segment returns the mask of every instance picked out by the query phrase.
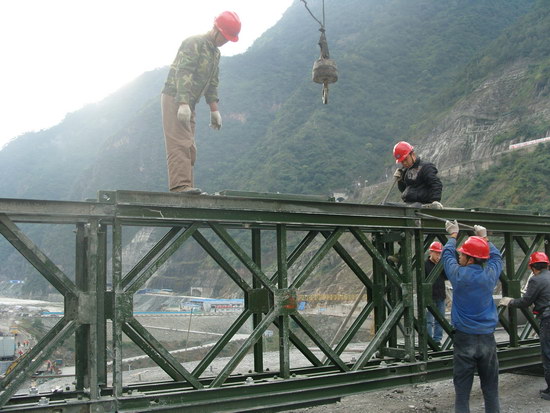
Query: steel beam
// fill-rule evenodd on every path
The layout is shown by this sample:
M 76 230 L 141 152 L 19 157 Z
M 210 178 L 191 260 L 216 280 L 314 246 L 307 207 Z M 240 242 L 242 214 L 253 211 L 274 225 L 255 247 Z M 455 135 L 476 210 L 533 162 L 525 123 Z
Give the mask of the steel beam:
M 429 210 L 330 202 L 318 197 L 309 197 L 227 192 L 213 196 L 121 191 L 101 191 L 96 202 L 65 202 L 0 199 L 0 232 L 65 298 L 65 316 L 0 383 L 0 404 L 3 410 L 116 411 L 154 410 L 173 411 L 244 411 L 332 401 L 348 394 L 451 377 L 452 371 L 452 336 L 449 322 L 431 306 L 431 288 L 442 268 L 438 264 L 427 278 L 424 274 L 425 251 L 433 240 L 447 241 L 442 221 L 454 218 L 467 225 L 485 225 L 503 252 L 507 266 L 500 277 L 504 293 L 518 298 L 529 254 L 543 246 L 549 253 L 550 216 L 498 210 L 460 209 Z M 245 308 L 193 370 L 184 368 L 166 348 L 133 317 L 133 295 L 153 277 L 164 263 L 193 239 L 245 296 Z M 366 291 L 366 296 L 357 300 L 346 320 L 354 320 L 329 343 L 322 338 L 319 328 L 297 309 L 297 291 L 317 271 L 330 253 L 339 259 L 358 283 L 355 295 Z M 73 334 L 75 338 L 76 392 L 49 395 L 49 407 L 40 407 L 37 395 L 14 396 L 17 389 L 53 349 Z M 21 222 L 49 224 L 66 223 L 75 225 L 76 241 L 75 282 L 71 281 L 16 225 Z M 528 311 L 522 311 L 528 322 L 521 325 L 516 310 L 500 309 L 500 320 L 510 339 L 498 345 L 501 371 L 540 363 L 538 341 L 528 338 L 530 331 L 538 331 L 538 323 Z M 168 373 L 172 382 L 123 384 L 123 333 L 144 351 L 154 363 Z M 142 227 L 166 228 L 165 234 L 130 270 L 123 274 L 123 229 Z M 251 320 L 253 330 L 215 376 L 204 374 L 242 327 Z M 278 331 L 279 371 L 265 371 L 263 335 L 272 324 Z M 426 333 L 425 311 L 431 311 L 450 336 L 440 349 Z M 107 385 L 107 322 L 112 323 L 112 385 Z M 249 351 L 254 353 L 254 370 L 245 376 L 234 372 Z M 357 334 L 372 318 L 375 333 L 369 340 L 357 341 Z M 292 345 L 304 355 L 309 365 L 292 366 L 290 354 Z M 272 268 L 262 263 L 262 250 L 271 250 L 277 262 Z M 357 361 L 345 362 L 350 345 L 360 348 Z M 251 283 L 244 280 L 235 260 L 251 274 Z M 112 287 L 108 286 L 106 264 L 110 258 L 112 267 Z M 231 236 L 230 228 L 250 233 L 250 238 Z M 216 247 L 222 243 L 233 256 L 228 259 Z M 296 276 L 291 279 L 289 273 L 299 263 Z M 204 236 L 205 231 L 211 232 L 215 241 Z M 467 231 L 461 231 L 459 242 L 467 236 Z M 289 253 L 290 240 L 297 244 Z M 368 258 L 357 259 L 358 251 Z M 112 245 L 109 258 L 107 247 L 110 241 Z M 252 242 L 240 245 L 243 238 Z

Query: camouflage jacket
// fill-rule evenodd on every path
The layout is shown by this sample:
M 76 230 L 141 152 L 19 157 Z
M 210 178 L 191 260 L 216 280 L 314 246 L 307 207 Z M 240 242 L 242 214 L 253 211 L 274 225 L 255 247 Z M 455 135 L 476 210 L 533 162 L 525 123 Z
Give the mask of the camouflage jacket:
M 162 93 L 175 97 L 176 103 L 187 103 L 193 108 L 204 94 L 207 103 L 218 102 L 218 96 L 217 95 L 220 52 L 206 34 L 189 37 L 183 41 L 178 51 L 176 58 L 172 64 Z

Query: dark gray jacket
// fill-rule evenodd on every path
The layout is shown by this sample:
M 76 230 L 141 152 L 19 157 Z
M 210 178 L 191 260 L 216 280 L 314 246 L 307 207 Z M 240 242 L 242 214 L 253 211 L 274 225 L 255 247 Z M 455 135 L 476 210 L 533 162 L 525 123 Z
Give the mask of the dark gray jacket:
M 402 192 L 401 197 L 404 202 L 409 203 L 419 202 L 425 204 L 441 200 L 442 192 L 442 183 L 437 175 L 438 171 L 434 164 L 422 161 L 418 156 L 411 168 L 403 169 L 402 178 L 397 181 L 398 189 Z
M 526 293 L 520 298 L 512 300 L 509 304 L 510 307 L 527 307 L 534 303 L 534 308 L 533 313 L 542 318 L 550 317 L 550 271 L 546 270 L 542 270 L 539 274 L 532 277 L 528 284 Z

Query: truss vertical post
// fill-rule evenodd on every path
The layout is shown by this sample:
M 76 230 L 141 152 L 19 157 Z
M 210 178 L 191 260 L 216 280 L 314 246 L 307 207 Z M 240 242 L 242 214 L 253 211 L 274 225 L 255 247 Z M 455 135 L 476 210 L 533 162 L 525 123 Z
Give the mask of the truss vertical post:
M 122 329 L 124 321 L 123 302 L 124 293 L 122 285 L 122 227 L 119 220 L 115 220 L 112 230 L 112 287 L 113 291 L 112 308 L 112 333 L 113 337 L 112 341 L 113 353 L 113 367 L 112 371 L 113 377 L 113 389 L 115 398 L 122 397 L 122 387 L 123 383 L 122 374 Z
M 418 339 L 419 355 L 422 360 L 428 360 L 428 343 L 426 323 L 426 318 L 427 308 L 431 301 L 431 284 L 425 281 L 425 273 L 423 233 L 421 230 L 415 230 L 415 249 L 417 258 L 415 264 L 416 282 L 418 331 Z
M 104 304 L 104 297 L 106 277 L 102 273 L 99 256 L 100 254 L 100 226 L 97 219 L 91 219 L 87 225 L 88 232 L 87 255 L 87 273 L 88 271 L 86 298 L 79 306 L 79 314 L 80 318 L 90 325 L 90 331 L 88 347 L 89 362 L 88 363 L 90 383 L 90 395 L 91 399 L 99 399 L 101 393 L 100 389 L 102 377 L 106 378 L 105 354 L 106 342 L 105 315 Z
M 251 230 L 252 244 L 252 261 L 260 268 L 262 268 L 261 251 L 261 230 L 256 228 Z M 263 342 L 263 336 L 254 344 L 254 371 L 259 373 L 264 371 L 263 360 L 263 353 L 264 349 Z M 255 313 L 253 315 L 253 329 L 256 329 L 262 320 L 262 313 Z M 252 284 L 253 288 L 257 289 L 262 287 L 261 282 L 255 277 L 253 277 Z
M 79 324 L 75 332 L 75 360 L 76 390 L 82 391 L 85 387 L 89 387 L 89 382 L 87 373 L 88 369 L 88 354 L 87 350 L 89 339 L 89 326 L 84 324 Z M 75 276 L 75 285 L 79 291 L 86 291 L 88 283 L 87 262 L 87 257 L 86 253 L 87 249 L 87 237 L 84 223 L 78 223 L 76 227 Z
M 403 240 L 402 237 L 398 244 L 399 249 L 396 253 L 395 248 L 395 243 L 392 241 L 386 243 L 385 248 L 387 252 L 387 255 L 398 256 L 399 263 L 404 263 L 405 255 L 405 249 L 403 245 Z M 395 308 L 399 301 L 401 292 L 399 288 L 396 283 L 388 282 L 387 284 L 389 288 L 388 291 L 388 298 L 387 300 L 392 308 Z M 388 338 L 388 347 L 396 348 L 398 343 L 397 334 L 397 323 L 390 327 L 390 330 Z M 402 286 L 402 280 L 401 283 Z
M 97 307 L 97 315 L 99 344 L 98 351 L 98 383 L 103 388 L 107 386 L 107 314 L 106 307 L 107 299 L 106 300 L 107 285 L 107 227 L 99 222 L 98 229 L 98 240 L 97 263 L 97 277 L 98 279 L 96 287 Z
M 414 305 L 413 282 L 414 274 L 412 262 L 412 258 L 413 230 L 405 230 L 402 249 L 404 258 L 402 272 L 403 281 L 400 295 L 404 305 L 404 335 L 405 359 L 408 361 L 415 361 L 415 340 L 414 317 Z M 423 261 L 423 247 L 415 249 L 416 259 L 416 269 L 418 272 L 418 263 Z M 423 274 L 417 272 L 416 276 L 421 278 Z
M 385 281 L 385 277 L 383 267 L 377 261 L 373 260 L 373 293 L 372 300 L 374 304 L 374 333 L 376 333 L 383 324 L 386 318 L 386 310 L 384 301 Z M 381 234 L 377 233 L 375 236 L 374 242 L 375 246 L 378 251 L 383 251 L 384 247 Z
M 290 378 L 290 342 L 289 338 L 290 332 L 290 318 L 288 314 L 284 313 L 278 316 L 279 320 L 279 341 L 280 363 L 280 376 L 283 378 Z M 287 253 L 287 235 L 286 226 L 279 224 L 277 226 L 277 254 L 278 280 L 278 289 L 288 289 Z
M 512 233 L 505 233 L 504 237 L 505 245 L 505 256 L 506 274 L 509 281 L 514 281 L 516 272 L 515 273 L 514 254 L 514 237 Z M 517 309 L 508 307 L 507 311 L 508 315 L 508 319 L 510 327 L 510 346 L 515 347 L 519 346 L 519 338 L 517 332 L 518 324 Z

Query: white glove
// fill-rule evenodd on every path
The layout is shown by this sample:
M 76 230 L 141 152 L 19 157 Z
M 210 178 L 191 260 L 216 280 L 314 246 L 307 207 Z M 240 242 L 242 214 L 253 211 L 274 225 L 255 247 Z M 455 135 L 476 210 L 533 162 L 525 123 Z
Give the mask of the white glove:
M 474 229 L 475 235 L 480 237 L 485 238 L 487 237 L 487 231 L 485 227 L 478 225 L 474 225 Z
M 222 119 L 219 111 L 211 111 L 210 114 L 210 127 L 217 130 L 221 129 L 222 125 Z
M 177 116 L 178 120 L 182 123 L 185 124 L 189 124 L 191 119 L 191 115 L 192 113 L 190 108 L 188 104 L 181 104 L 178 109 Z
M 445 223 L 445 228 L 449 235 L 460 232 L 459 231 L 459 225 L 457 221 L 458 220 L 451 221 L 447 220 Z
M 499 302 L 499 306 L 503 306 L 507 307 L 509 304 L 513 299 L 514 298 L 508 297 L 502 297 Z
M 403 172 L 401 168 L 397 168 L 399 169 L 396 169 L 393 175 L 396 180 L 401 180 L 403 175 Z

